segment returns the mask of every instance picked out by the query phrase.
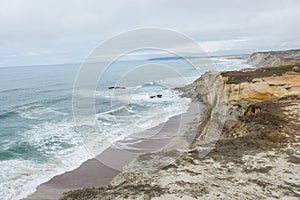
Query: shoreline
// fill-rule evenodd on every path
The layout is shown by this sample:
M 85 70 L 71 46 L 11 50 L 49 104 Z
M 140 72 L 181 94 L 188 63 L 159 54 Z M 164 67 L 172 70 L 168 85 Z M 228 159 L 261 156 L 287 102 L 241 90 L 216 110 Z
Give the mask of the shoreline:
M 170 199 L 253 199 L 276 199 L 280 198 L 289 199 L 299 199 L 300 195 L 299 185 L 300 143 L 300 89 L 300 66 L 288 65 L 247 70 L 220 72 L 207 72 L 191 84 L 179 89 L 184 95 L 197 101 L 201 101 L 206 106 L 200 118 L 196 136 L 191 138 L 192 143 L 189 147 L 182 150 L 164 151 L 153 153 L 144 154 L 136 158 L 119 174 L 115 177 L 107 187 L 87 188 L 69 191 L 62 196 L 60 200 L 79 199 L 110 199 L 114 200 L 133 199 L 161 200 Z M 218 137 L 210 141 L 211 133 Z M 216 130 L 220 130 L 220 136 L 216 135 Z
M 136 134 L 129 136 L 122 140 L 118 141 L 95 158 L 90 159 L 84 162 L 78 167 L 75 169 L 53 177 L 48 181 L 38 186 L 35 192 L 25 198 L 25 200 L 44 199 L 58 199 L 63 193 L 71 190 L 80 189 L 88 187 L 103 187 L 108 186 L 113 179 L 120 173 L 122 172 L 123 167 L 131 162 L 139 155 L 145 153 L 161 151 L 162 149 L 171 150 L 185 148 L 189 146 L 189 139 L 185 138 L 184 134 L 192 125 L 195 121 L 199 119 L 203 111 L 203 104 L 196 102 L 191 102 L 187 111 L 184 113 L 171 117 L 168 121 L 157 126 Z M 149 134 L 154 132 L 158 133 L 149 138 Z M 173 132 L 177 131 L 178 135 Z M 110 158 L 114 156 L 114 160 Z

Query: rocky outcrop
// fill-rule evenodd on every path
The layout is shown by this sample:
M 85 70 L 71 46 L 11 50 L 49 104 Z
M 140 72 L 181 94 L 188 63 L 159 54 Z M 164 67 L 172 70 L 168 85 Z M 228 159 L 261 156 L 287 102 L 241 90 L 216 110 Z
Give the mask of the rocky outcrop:
M 295 95 L 299 94 L 300 88 L 300 72 L 288 71 L 279 76 L 275 74 L 271 76 L 259 77 L 251 77 L 251 73 L 248 73 L 248 78 L 252 80 L 249 81 L 236 83 L 234 84 L 226 84 L 225 90 L 226 92 L 226 96 L 227 100 L 237 100 L 253 98 L 260 99 L 264 99 L 274 97 L 283 97 L 288 96 Z M 231 78 L 230 73 L 223 73 L 225 81 L 226 82 Z
M 300 199 L 300 148 L 300 94 L 299 85 L 300 75 L 290 66 L 282 66 L 278 68 L 272 68 L 244 70 L 237 72 L 225 72 L 221 73 L 211 72 L 206 73 L 193 83 L 179 89 L 184 95 L 190 97 L 195 101 L 200 101 L 206 104 L 206 108 L 198 124 L 198 134 L 190 147 L 184 150 L 174 150 L 142 155 L 138 157 L 124 169 L 124 171 L 115 178 L 107 188 L 94 188 L 72 191 L 64 195 L 61 199 L 139 199 L 143 200 L 186 199 L 272 199 L 280 198 L 287 199 Z M 172 162 L 158 169 L 159 164 L 177 158 L 176 162 Z
M 256 52 L 250 55 L 250 56 L 247 62 L 252 65 L 260 67 L 269 67 L 274 66 L 272 67 L 280 66 L 295 65 L 299 65 L 300 63 L 300 49 L 294 49 L 296 50 L 280 51 L 260 52 Z

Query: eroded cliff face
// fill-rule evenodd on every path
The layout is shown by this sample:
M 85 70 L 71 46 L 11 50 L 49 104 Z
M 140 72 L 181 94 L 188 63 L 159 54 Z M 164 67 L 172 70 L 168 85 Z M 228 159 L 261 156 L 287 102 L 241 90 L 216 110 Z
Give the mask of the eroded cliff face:
M 258 78 L 253 78 L 251 82 L 243 82 L 235 84 L 226 84 L 225 89 L 226 93 L 226 97 L 228 101 L 234 100 L 251 99 L 264 99 L 274 97 L 282 97 L 299 94 L 300 88 L 300 73 L 294 72 L 287 72 L 280 76 L 274 75 L 274 76 Z M 229 78 L 224 76 L 225 81 Z
M 300 50 L 298 49 L 294 49 L 296 50 L 280 51 L 258 52 L 251 54 L 248 60 L 248 63 L 256 66 L 263 67 L 275 67 L 280 66 L 295 65 L 299 65 L 300 63 Z

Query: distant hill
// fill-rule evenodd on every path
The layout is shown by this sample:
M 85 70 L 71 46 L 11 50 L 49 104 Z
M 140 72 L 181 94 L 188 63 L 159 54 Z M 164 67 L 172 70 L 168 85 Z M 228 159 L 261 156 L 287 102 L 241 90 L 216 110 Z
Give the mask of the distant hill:
M 252 53 L 249 58 L 247 62 L 247 63 L 260 67 L 267 67 L 272 66 L 274 67 L 279 66 L 296 65 L 300 65 L 300 49 L 295 49 L 293 50 L 279 51 L 259 52 Z
M 167 57 L 161 57 L 151 58 L 146 61 L 154 61 L 169 60 L 180 60 L 187 59 L 191 59 L 200 58 L 196 56 L 192 57 L 188 57 L 176 56 L 171 56 Z

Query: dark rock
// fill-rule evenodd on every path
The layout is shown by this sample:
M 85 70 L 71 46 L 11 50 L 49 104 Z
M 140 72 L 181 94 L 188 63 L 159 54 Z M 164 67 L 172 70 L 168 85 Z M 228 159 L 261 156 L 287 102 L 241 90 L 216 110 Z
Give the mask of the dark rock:
M 113 86 L 109 87 L 107 88 L 109 89 L 127 89 L 125 87 Z
M 155 96 L 150 96 L 150 98 L 155 98 Z

